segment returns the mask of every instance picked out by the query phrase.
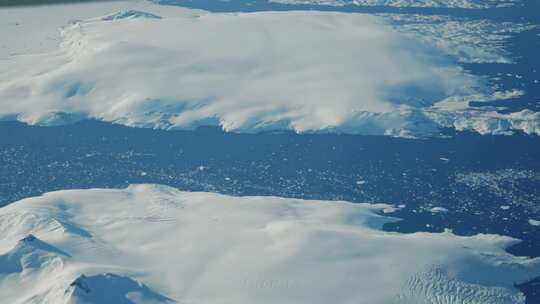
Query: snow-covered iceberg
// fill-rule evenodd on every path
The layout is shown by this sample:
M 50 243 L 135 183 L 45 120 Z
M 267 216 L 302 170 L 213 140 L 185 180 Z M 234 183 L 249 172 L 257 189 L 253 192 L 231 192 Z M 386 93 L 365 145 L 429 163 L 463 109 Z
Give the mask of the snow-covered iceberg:
M 488 36 L 477 33 L 492 32 L 494 25 L 490 23 L 463 23 L 442 18 L 412 16 L 413 20 L 388 15 L 378 16 L 355 14 L 312 12 L 217 13 L 148 4 L 131 8 L 127 5 L 121 12 L 76 22 L 63 28 L 61 47 L 44 53 L 15 55 L 4 58 L 0 71 L 0 119 L 14 119 L 35 124 L 63 124 L 87 118 L 93 118 L 133 126 L 173 129 L 189 129 L 204 125 L 219 126 L 228 131 L 247 132 L 290 129 L 299 132 L 339 132 L 357 134 L 383 134 L 395 136 L 417 136 L 437 134 L 441 126 L 503 135 L 519 129 L 531 134 L 540 132 L 538 114 L 534 112 L 500 114 L 491 107 L 470 108 L 467 101 L 485 101 L 523 95 L 505 92 L 495 92 L 482 77 L 470 75 L 457 62 L 508 62 L 499 44 L 507 32 L 524 28 L 504 25 L 508 30 Z
M 0 244 L 0 269 L 11 269 L 0 273 L 0 293 L 5 303 L 125 303 L 226 303 L 412 303 L 471 303 L 512 304 L 525 303 L 523 296 L 513 285 L 540 275 L 540 260 L 513 256 L 503 250 L 518 241 L 508 237 L 493 235 L 457 236 L 450 232 L 402 234 L 382 231 L 380 226 L 395 219 L 379 215 L 388 206 L 326 201 L 311 201 L 272 197 L 236 197 L 200 192 L 182 192 L 169 187 L 154 185 L 135 185 L 122 190 L 100 189 L 58 191 L 16 202 L 0 209 Z M 87 233 L 81 234 L 47 225 L 43 222 L 67 222 Z M 19 264 L 20 256 L 34 256 L 33 271 L 23 271 Z M 43 269 L 54 260 L 54 271 Z

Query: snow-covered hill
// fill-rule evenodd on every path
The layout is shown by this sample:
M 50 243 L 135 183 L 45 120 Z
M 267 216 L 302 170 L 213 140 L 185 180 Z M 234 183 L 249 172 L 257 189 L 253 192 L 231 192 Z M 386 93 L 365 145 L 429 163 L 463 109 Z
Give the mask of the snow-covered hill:
M 0 209 L 0 257 L 0 296 L 5 303 L 183 303 L 412 303 L 462 304 L 467 303 L 524 303 L 524 298 L 512 285 L 540 275 L 540 260 L 516 257 L 506 253 L 503 248 L 517 241 L 507 237 L 492 235 L 461 237 L 448 232 L 404 234 L 384 232 L 380 229 L 383 223 L 395 220 L 375 213 L 389 206 L 323 201 L 310 201 L 272 197 L 234 197 L 209 193 L 191 193 L 156 185 L 137 185 L 120 190 L 97 189 L 60 191 L 22 200 Z

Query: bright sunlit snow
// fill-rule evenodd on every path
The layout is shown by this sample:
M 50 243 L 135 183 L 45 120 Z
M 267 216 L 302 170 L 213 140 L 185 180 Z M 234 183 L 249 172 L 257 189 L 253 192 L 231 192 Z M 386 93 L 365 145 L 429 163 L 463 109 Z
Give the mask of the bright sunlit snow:
M 486 133 L 506 134 L 515 129 L 538 134 L 538 113 L 530 111 L 501 114 L 488 107 L 477 109 L 469 108 L 468 101 L 496 100 L 523 95 L 520 91 L 494 92 L 481 77 L 471 75 L 452 59 L 452 51 L 460 43 L 454 39 L 444 45 L 437 41 L 417 39 L 418 25 L 406 33 L 393 29 L 391 18 L 356 14 L 310 12 L 214 13 L 146 4 L 133 9 L 126 3 L 128 9 L 108 15 L 74 23 L 63 28 L 60 48 L 44 53 L 11 55 L 3 59 L 7 63 L 0 71 L 0 118 L 43 124 L 62 124 L 86 118 L 94 118 L 134 126 L 188 129 L 203 125 L 217 125 L 228 131 L 250 132 L 289 129 L 299 132 L 340 132 L 358 134 L 383 134 L 395 136 L 413 136 L 435 134 L 440 126 Z M 497 48 L 492 51 L 459 51 L 470 60 L 503 60 Z M 444 32 L 456 26 L 446 24 Z M 483 49 L 491 49 L 488 42 Z
M 351 204 L 346 202 L 310 201 L 272 197 L 235 197 L 199 192 L 182 192 L 165 186 L 139 185 L 122 190 L 77 190 L 61 191 L 23 200 L 0 209 L 0 292 L 7 303 L 123 303 L 120 299 L 136 299 L 133 303 L 168 303 L 173 300 L 181 303 L 412 303 L 470 303 L 524 303 L 524 297 L 512 286 L 540 274 L 540 260 L 515 257 L 505 252 L 503 248 L 517 241 L 508 237 L 489 235 L 459 237 L 450 232 L 402 234 L 380 231 L 382 224 L 395 220 L 374 213 L 390 206 L 386 205 Z

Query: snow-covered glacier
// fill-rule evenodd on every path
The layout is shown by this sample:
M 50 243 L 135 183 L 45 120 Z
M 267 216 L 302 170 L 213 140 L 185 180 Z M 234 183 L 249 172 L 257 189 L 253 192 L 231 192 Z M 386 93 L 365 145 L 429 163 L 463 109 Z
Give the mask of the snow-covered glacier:
M 498 91 L 485 77 L 470 74 L 458 62 L 511 62 L 501 44 L 509 33 L 529 29 L 529 25 L 501 24 L 485 21 L 465 22 L 439 17 L 380 15 L 309 12 L 212 13 L 204 11 L 135 2 L 124 4 L 124 8 L 99 17 L 75 21 L 63 27 L 60 44 L 45 51 L 4 54 L 0 71 L 0 119 L 15 119 L 34 124 L 59 124 L 92 118 L 133 126 L 172 129 L 189 129 L 204 125 L 219 126 L 227 131 L 252 132 L 267 130 L 293 130 L 297 132 L 336 132 L 356 134 L 381 134 L 410 137 L 438 134 L 440 127 L 477 131 L 484 134 L 507 134 L 519 129 L 528 133 L 540 133 L 539 114 L 529 110 L 502 114 L 492 107 L 469 107 L 469 101 L 489 101 L 525 95 L 521 90 Z
M 236 197 L 203 192 L 182 192 L 170 187 L 155 185 L 132 185 L 125 189 L 63 190 L 21 200 L 0 209 L 0 294 L 6 303 L 294 303 L 425 303 L 456 304 L 471 303 L 512 304 L 525 303 L 524 297 L 513 285 L 540 275 L 540 258 L 531 259 L 507 254 L 504 248 L 518 241 L 512 238 L 496 235 L 456 236 L 452 232 L 403 234 L 381 231 L 382 224 L 397 220 L 378 214 L 390 206 L 383 204 L 354 204 L 341 201 L 312 201 L 272 197 Z

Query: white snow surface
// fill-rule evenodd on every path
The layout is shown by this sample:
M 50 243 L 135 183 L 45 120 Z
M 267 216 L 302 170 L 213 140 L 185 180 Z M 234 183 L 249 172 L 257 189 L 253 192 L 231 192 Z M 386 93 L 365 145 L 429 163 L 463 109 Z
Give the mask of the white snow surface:
M 513 256 L 503 250 L 518 240 L 496 235 L 456 236 L 452 232 L 403 234 L 381 231 L 382 224 L 397 220 L 376 214 L 390 206 L 383 204 L 356 204 L 339 201 L 311 201 L 273 197 L 237 197 L 201 192 L 182 192 L 170 187 L 155 185 L 132 185 L 125 189 L 99 189 L 58 191 L 16 202 L 0 209 L 0 293 L 3 303 L 98 303 L 102 304 L 143 303 L 367 303 L 371 304 L 412 303 L 462 304 L 466 303 L 515 304 L 524 303 L 524 297 L 513 285 L 540 275 L 540 260 Z
M 41 6 L 27 6 L 8 8 L 0 7 L 0 49 L 0 62 L 2 62 L 10 56 L 32 53 L 39 53 L 53 51 L 61 43 L 62 38 L 59 34 L 59 29 L 71 23 L 98 16 L 115 13 L 123 10 L 127 7 L 133 7 L 133 9 L 142 7 L 143 2 L 137 1 L 127 2 L 129 1 L 97 1 L 95 2 L 55 5 Z
M 469 101 L 486 101 L 519 97 L 525 93 L 518 90 L 498 92 L 491 88 L 483 78 L 469 74 L 457 62 L 511 62 L 500 45 L 509 32 L 525 30 L 525 25 L 502 24 L 498 33 L 493 23 L 462 23 L 441 17 L 405 17 L 315 12 L 213 13 L 176 7 L 168 7 L 137 1 L 133 2 L 112 2 L 110 7 L 98 7 L 83 14 L 80 21 L 68 23 L 69 11 L 79 17 L 82 5 L 54 6 L 64 8 L 57 20 L 40 23 L 34 20 L 42 14 L 55 15 L 46 8 L 0 10 L 0 22 L 8 26 L 0 30 L 10 41 L 0 51 L 0 119 L 47 125 L 70 123 L 81 119 L 92 118 L 133 126 L 172 129 L 189 129 L 204 125 L 221 126 L 225 131 L 252 132 L 289 129 L 298 132 L 335 132 L 357 134 L 379 134 L 408 137 L 438 134 L 441 127 L 475 131 L 485 134 L 511 134 L 515 129 L 534 134 L 540 133 L 539 113 L 527 110 L 502 115 L 491 107 L 469 108 Z M 48 37 L 27 36 L 12 28 L 32 29 L 29 33 L 48 33 L 64 22 L 58 41 Z M 101 17 L 89 18 L 90 11 Z

